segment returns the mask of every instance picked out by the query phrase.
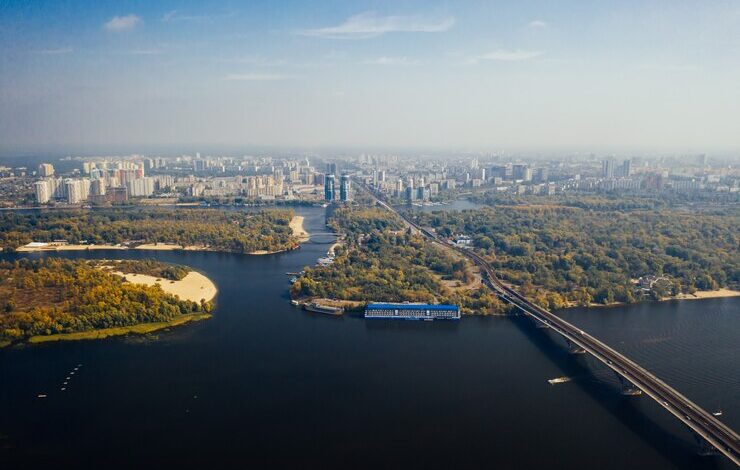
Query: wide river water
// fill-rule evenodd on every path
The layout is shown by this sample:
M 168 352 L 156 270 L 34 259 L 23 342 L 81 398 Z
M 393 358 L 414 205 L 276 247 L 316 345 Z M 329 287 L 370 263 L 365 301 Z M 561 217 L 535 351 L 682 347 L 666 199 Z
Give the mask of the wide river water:
M 317 234 L 298 251 L 268 256 L 188 252 L 69 252 L 66 257 L 151 257 L 191 266 L 208 275 L 219 288 L 213 319 L 160 333 L 156 340 L 135 337 L 41 345 L 0 350 L 0 468 L 73 468 L 222 467 L 285 467 L 565 468 L 570 469 L 680 468 L 689 469 L 735 468 L 723 457 L 699 457 L 692 434 L 648 397 L 622 397 L 615 377 L 591 358 L 568 355 L 564 342 L 546 330 L 536 329 L 523 317 L 465 318 L 459 322 L 366 321 L 358 316 L 334 317 L 304 312 L 289 305 L 287 272 L 297 271 L 324 255 L 333 237 Z M 561 315 L 634 359 L 707 409 L 723 411 L 722 420 L 740 429 L 740 298 L 641 304 L 633 307 L 563 311 Z M 326 232 L 323 208 L 298 208 L 310 233 Z M 548 378 L 570 376 L 573 381 L 550 386 Z

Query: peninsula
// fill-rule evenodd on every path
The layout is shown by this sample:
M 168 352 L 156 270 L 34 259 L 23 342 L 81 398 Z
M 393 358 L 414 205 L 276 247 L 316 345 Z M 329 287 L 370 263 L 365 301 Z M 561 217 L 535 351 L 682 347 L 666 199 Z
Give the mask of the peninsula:
M 10 212 L 0 213 L 0 247 L 21 252 L 116 249 L 173 250 L 177 249 L 228 252 L 251 254 L 272 253 L 296 248 L 307 238 L 302 226 L 302 218 L 295 216 L 293 211 L 284 209 L 249 212 L 230 210 L 184 208 L 174 209 L 152 208 L 107 208 L 88 210 Z
M 215 286 L 207 277 L 184 266 L 174 266 L 151 260 L 133 261 L 70 260 L 55 258 L 44 258 L 36 260 L 22 259 L 12 262 L 0 262 L 0 345 L 5 346 L 15 343 L 28 342 L 33 343 L 66 340 L 94 339 L 133 333 L 146 333 L 210 317 L 213 299 L 217 291 Z

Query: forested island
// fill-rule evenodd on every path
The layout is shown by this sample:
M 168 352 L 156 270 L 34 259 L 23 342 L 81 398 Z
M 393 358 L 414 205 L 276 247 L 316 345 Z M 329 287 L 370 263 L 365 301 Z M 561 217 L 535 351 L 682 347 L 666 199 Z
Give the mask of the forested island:
M 671 208 L 659 201 L 638 198 L 613 200 L 606 198 L 567 199 L 542 201 L 541 197 L 507 199 L 508 205 L 493 197 L 488 202 L 499 201 L 495 207 L 475 210 L 423 213 L 415 212 L 414 216 L 421 225 L 433 228 L 439 235 L 452 239 L 460 235 L 472 237 L 472 247 L 489 260 L 500 278 L 517 286 L 520 291 L 544 307 L 552 309 L 573 305 L 611 304 L 615 302 L 633 303 L 645 299 L 659 299 L 721 288 L 738 289 L 740 285 L 740 209 L 733 206 L 699 211 Z
M 228 210 L 183 208 L 179 209 L 147 208 L 107 208 L 91 210 L 67 210 L 11 211 L 0 213 L 0 247 L 15 250 L 31 242 L 44 243 L 62 242 L 76 247 L 125 245 L 132 247 L 145 245 L 164 244 L 174 247 L 191 247 L 216 251 L 243 253 L 284 251 L 298 246 L 299 239 L 294 235 L 289 224 L 295 213 L 291 209 L 267 210 L 254 213 Z
M 145 274 L 167 282 L 166 288 L 184 278 L 192 272 L 191 268 L 170 265 L 153 260 L 133 261 L 74 260 L 47 257 L 40 259 L 20 259 L 12 262 L 0 260 L 0 345 L 5 346 L 19 342 L 39 342 L 70 339 L 90 339 L 130 333 L 143 333 L 208 317 L 212 308 L 211 298 L 216 289 L 210 289 L 213 294 L 198 301 L 188 300 L 166 292 L 161 285 L 147 285 L 126 280 L 127 273 Z
M 369 301 L 450 303 L 459 304 L 465 313 L 493 314 L 505 312 L 508 308 L 497 299 L 493 293 L 481 285 L 479 276 L 465 258 L 432 245 L 420 236 L 409 233 L 398 218 L 384 210 L 375 208 L 335 207 L 326 222 L 337 231 L 345 234 L 345 246 L 338 250 L 332 265 L 306 269 L 304 274 L 292 285 L 291 294 L 293 298 L 316 298 L 365 302 Z

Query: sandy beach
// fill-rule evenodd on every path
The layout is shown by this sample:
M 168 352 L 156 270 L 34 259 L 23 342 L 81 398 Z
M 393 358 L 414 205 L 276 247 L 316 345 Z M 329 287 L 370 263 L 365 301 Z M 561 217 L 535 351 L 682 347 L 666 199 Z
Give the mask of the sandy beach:
M 680 294 L 677 296 L 666 299 L 667 300 L 675 299 L 684 300 L 698 300 L 712 298 L 716 298 L 733 297 L 740 296 L 740 291 L 731 290 L 731 289 L 722 288 L 717 290 L 703 291 L 698 291 L 693 294 Z
M 264 250 L 259 250 L 251 252 L 247 254 L 252 255 L 266 255 L 280 253 L 288 250 L 284 250 L 270 251 Z
M 208 278 L 199 272 L 191 271 L 181 280 L 177 281 L 173 281 L 166 279 L 162 279 L 147 275 L 116 272 L 112 272 L 114 274 L 125 277 L 127 281 L 134 283 L 146 285 L 153 285 L 158 284 L 166 292 L 178 296 L 180 299 L 198 302 L 202 299 L 209 301 L 213 299 L 217 293 L 217 289 L 214 283 Z
M 106 245 L 71 245 L 56 245 L 34 246 L 23 246 L 16 249 L 17 252 L 33 252 L 56 251 L 74 251 L 97 250 L 123 250 L 128 249 L 124 246 Z
M 151 243 L 149 244 L 142 244 L 135 247 L 135 249 L 140 250 L 159 250 L 163 251 L 178 250 L 185 248 L 180 245 L 175 244 L 161 243 Z
M 298 238 L 299 242 L 304 242 L 309 240 L 310 236 L 308 232 L 306 232 L 303 226 L 304 218 L 303 216 L 294 216 L 290 221 L 289 225 L 292 230 L 294 236 Z

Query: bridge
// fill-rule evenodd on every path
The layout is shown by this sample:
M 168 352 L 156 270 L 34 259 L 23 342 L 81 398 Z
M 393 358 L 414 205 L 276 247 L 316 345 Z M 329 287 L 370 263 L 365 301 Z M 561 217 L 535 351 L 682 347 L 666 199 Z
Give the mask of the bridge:
M 721 453 L 740 467 L 740 438 L 736 432 L 676 390 L 638 364 L 591 335 L 530 301 L 497 278 L 491 265 L 483 258 L 469 249 L 454 247 L 444 242 L 432 231 L 421 227 L 382 200 L 368 188 L 360 185 L 381 206 L 400 217 L 413 232 L 419 233 L 434 243 L 446 248 L 452 248 L 477 264 L 485 275 L 486 285 L 490 288 L 504 301 L 514 306 L 525 315 L 541 326 L 549 328 L 563 337 L 571 347 L 571 352 L 589 354 L 616 373 L 623 387 L 623 393 L 629 395 L 639 395 L 643 393 L 651 398 L 691 429 L 702 445 L 704 454 Z

